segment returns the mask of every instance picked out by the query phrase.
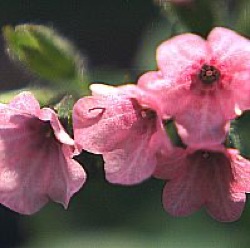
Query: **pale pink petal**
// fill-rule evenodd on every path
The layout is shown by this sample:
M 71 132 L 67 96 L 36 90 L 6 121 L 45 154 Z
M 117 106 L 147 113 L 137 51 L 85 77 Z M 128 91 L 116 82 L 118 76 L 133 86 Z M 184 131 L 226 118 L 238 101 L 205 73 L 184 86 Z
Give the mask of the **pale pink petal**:
M 187 159 L 181 163 L 187 163 L 183 166 L 185 170 L 179 170 L 178 177 L 171 180 L 167 183 L 164 189 L 163 194 L 163 204 L 166 211 L 175 216 L 186 216 L 191 214 L 199 209 L 205 202 L 207 194 L 207 182 L 206 173 L 202 170 L 206 169 L 201 167 L 199 157 L 194 157 Z
M 185 84 L 176 85 L 173 81 L 169 79 L 165 79 L 160 71 L 151 71 L 144 74 L 139 78 L 138 82 L 138 86 L 144 90 L 152 95 L 153 101 L 157 103 L 160 115 L 165 119 L 177 115 L 181 112 L 185 111 L 188 107 L 187 105 L 189 101 L 190 96 Z M 188 84 L 191 83 L 191 79 Z
M 6 107 L 0 109 L 0 179 L 0 203 L 19 213 L 26 214 L 32 214 L 36 212 L 41 208 L 51 199 L 62 203 L 66 208 L 70 197 L 75 192 L 80 189 L 85 180 L 85 174 L 82 168 L 79 164 L 72 160 L 72 147 L 60 144 L 58 140 L 55 139 L 52 127 L 48 121 L 42 121 L 36 116 L 24 113 L 20 109 L 8 108 L 7 104 Z
M 108 95 L 110 96 L 90 97 L 82 98 L 74 105 L 73 112 L 73 122 L 75 142 L 80 148 L 95 153 L 109 152 L 117 148 L 118 144 L 123 141 L 129 136 L 134 123 L 137 123 L 140 118 L 140 107 L 136 101 L 122 95 Z
M 152 175 L 157 163 L 156 153 L 161 147 L 165 146 L 168 153 L 171 149 L 170 141 L 166 135 L 163 129 L 159 128 L 157 132 L 154 125 L 149 125 L 147 129 L 144 134 L 140 133 L 131 132 L 131 133 L 124 142 L 113 151 L 108 153 L 104 153 L 103 156 L 105 163 L 105 170 L 106 178 L 109 182 L 114 183 L 129 185 L 139 183 L 148 178 Z
M 197 71 L 197 65 L 199 66 L 201 63 L 206 61 L 209 54 L 209 51 L 205 40 L 198 36 L 193 34 L 182 34 L 184 35 L 179 35 L 164 42 L 157 48 L 156 57 L 157 63 L 159 68 L 162 73 L 164 78 L 168 80 L 168 82 L 172 82 L 172 85 L 175 86 L 181 84 L 190 83 L 190 75 Z
M 89 87 L 91 91 L 94 96 L 100 96 L 119 95 L 123 95 L 128 97 L 126 98 L 132 98 L 137 100 L 141 106 L 145 108 L 154 109 L 155 111 L 160 113 L 161 109 L 161 104 L 158 100 L 158 96 L 157 98 L 153 93 L 146 90 L 146 91 L 141 87 L 136 86 L 138 85 L 132 84 L 128 84 L 117 87 L 112 86 L 103 84 L 93 84 Z
M 208 43 L 211 48 L 211 56 L 216 62 L 222 70 L 226 67 L 232 73 L 244 71 L 250 68 L 250 41 L 242 36 L 231 30 L 221 27 L 217 27 L 212 30 L 207 38 Z
M 117 92 L 118 88 L 110 85 L 100 84 L 92 84 L 92 86 L 91 84 L 89 88 L 91 91 L 92 95 L 108 95 L 113 94 Z
M 54 132 L 54 134 L 59 141 L 64 144 L 71 145 L 71 146 L 74 145 L 74 141 L 66 132 L 60 122 L 55 112 L 51 109 L 47 108 L 42 108 L 44 109 L 41 109 L 38 116 L 40 120 L 46 121 L 49 122 Z
M 27 92 L 22 92 L 13 98 L 12 100 L 8 105 L 9 107 L 18 109 L 24 112 L 29 113 L 35 115 L 40 111 L 40 107 L 39 103 L 32 94 L 33 93 Z
M 231 161 L 231 166 L 234 179 L 233 183 L 231 183 L 231 191 L 236 192 L 250 193 L 250 161 L 240 156 L 239 151 L 235 149 L 227 149 L 227 152 L 229 157 Z
M 223 106 L 218 102 L 218 98 L 207 95 L 202 96 L 198 95 L 191 96 L 187 96 L 187 100 L 190 100 L 187 104 L 187 109 L 183 112 L 178 113 L 175 117 L 176 125 L 180 136 L 183 142 L 193 148 L 200 149 L 210 149 L 211 146 L 222 144 L 225 140 L 228 130 L 229 126 L 225 119 L 223 115 Z
M 199 209 L 203 204 L 207 209 L 208 213 L 212 215 L 216 219 L 220 221 L 234 221 L 240 217 L 245 203 L 245 193 L 239 183 L 240 178 L 239 175 L 241 171 L 235 165 L 235 161 L 231 160 L 232 154 L 236 155 L 235 151 L 222 153 L 215 152 L 195 151 L 191 154 L 189 150 L 181 162 L 183 169 L 178 171 L 172 179 L 165 186 L 163 194 L 163 203 L 166 210 L 173 215 L 180 216 L 185 216 L 190 214 Z
M 19 127 L 5 129 L 1 127 L 0 132 L 1 141 L 0 146 L 1 151 L 0 164 L 0 202 L 13 210 L 25 214 L 31 214 L 39 210 L 44 205 L 48 202 L 48 198 L 45 193 L 47 186 L 44 180 L 44 161 L 46 161 L 48 150 L 43 150 L 44 148 L 41 139 L 36 135 L 37 129 L 40 124 L 40 121 L 31 117 L 19 116 Z M 2 118 L 2 112 L 0 115 Z
M 239 219 L 241 215 L 245 205 L 246 197 L 245 193 L 237 193 L 225 194 L 226 192 L 222 190 L 221 192 L 218 192 L 218 188 L 214 195 L 213 193 L 210 200 L 206 205 L 207 212 L 214 218 L 219 221 L 224 222 L 231 222 L 235 221 Z
M 218 67 L 221 71 L 221 74 L 225 74 L 226 78 L 228 78 L 227 86 L 232 92 L 232 98 L 234 102 L 241 110 L 245 110 L 250 108 L 250 100 L 249 96 L 250 92 L 250 72 L 249 74 L 250 66 L 250 41 L 237 33 L 228 29 L 219 27 L 212 30 L 208 37 L 208 42 L 211 47 L 211 56 L 216 62 Z
M 210 154 L 215 158 L 211 158 L 211 163 L 206 166 L 212 167 L 208 169 L 207 168 L 209 177 L 208 176 L 210 190 L 205 204 L 208 212 L 216 219 L 220 221 L 225 221 L 225 222 L 237 220 L 240 216 L 243 210 L 245 203 L 245 192 L 235 192 L 235 188 L 233 188 L 236 179 L 232 165 L 233 161 L 230 160 L 230 158 L 222 154 Z
M 161 71 L 149 71 L 139 77 L 137 84 L 138 86 L 144 89 L 151 90 L 149 91 L 160 93 L 160 91 L 166 88 L 171 87 L 171 82 L 168 82 L 164 79 L 162 74 Z
M 62 147 L 59 146 L 57 147 L 58 151 L 54 153 L 54 157 L 51 156 L 47 158 L 48 160 L 47 171 L 48 189 L 48 193 L 49 198 L 56 202 L 63 204 L 66 209 L 69 203 L 70 198 L 82 187 L 86 180 L 86 174 L 82 167 L 74 160 L 72 158 L 72 148 L 66 145 L 62 145 Z

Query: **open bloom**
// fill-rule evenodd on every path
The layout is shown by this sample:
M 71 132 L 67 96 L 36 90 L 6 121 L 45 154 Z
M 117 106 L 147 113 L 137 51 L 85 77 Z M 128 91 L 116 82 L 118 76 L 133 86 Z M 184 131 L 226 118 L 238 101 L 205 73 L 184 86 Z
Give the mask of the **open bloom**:
M 70 138 L 61 125 L 54 111 L 47 108 L 40 109 L 39 103 L 30 93 L 24 92 L 15 97 L 8 105 L 0 104 L 0 203 L 19 213 L 26 214 L 31 214 L 37 211 L 51 199 L 56 202 L 62 203 L 66 209 L 72 195 L 80 189 L 86 178 L 84 170 L 77 162 L 72 159 L 74 141 Z
M 219 151 L 191 150 L 183 150 L 179 156 L 166 161 L 156 169 L 155 176 L 162 179 L 168 179 L 163 192 L 163 204 L 166 211 L 175 216 L 186 216 L 196 211 L 201 207 L 204 206 L 209 214 L 214 218 L 220 221 L 234 221 L 239 218 L 244 208 L 246 198 L 245 193 L 250 191 L 250 162 L 239 155 L 238 151 L 233 149 L 227 149 Z
M 228 130 L 228 126 L 227 121 L 241 114 L 242 111 L 250 108 L 250 43 L 247 39 L 232 31 L 225 28 L 214 28 L 210 33 L 206 41 L 194 34 L 187 34 L 179 35 L 169 40 L 164 42 L 158 47 L 156 57 L 159 71 L 151 71 L 141 76 L 138 83 L 139 87 L 149 91 L 156 96 L 156 100 L 162 108 L 161 113 L 165 116 L 169 116 L 175 119 L 179 133 L 184 142 L 191 147 L 202 148 L 208 148 L 211 146 L 221 144 L 225 139 L 225 135 Z
M 157 162 L 156 153 L 162 149 L 171 150 L 171 145 L 169 140 L 164 131 L 161 120 L 157 114 L 157 109 L 152 108 L 155 102 L 151 102 L 150 97 L 145 95 L 143 91 L 132 85 L 120 87 L 113 87 L 101 85 L 92 85 L 93 96 L 82 98 L 76 103 L 73 109 L 73 120 L 74 136 L 76 144 L 79 150 L 83 149 L 96 154 L 102 154 L 105 162 L 104 168 L 107 180 L 113 183 L 126 184 L 133 184 L 141 182 L 151 176 L 155 168 Z

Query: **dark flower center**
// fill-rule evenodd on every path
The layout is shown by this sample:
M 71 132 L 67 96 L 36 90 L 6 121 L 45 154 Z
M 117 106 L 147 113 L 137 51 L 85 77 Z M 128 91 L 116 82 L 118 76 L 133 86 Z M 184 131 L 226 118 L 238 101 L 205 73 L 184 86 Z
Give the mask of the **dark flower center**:
M 203 151 L 202 154 L 202 156 L 204 159 L 208 159 L 211 155 L 208 151 Z
M 141 113 L 142 118 L 150 120 L 156 119 L 157 115 L 155 111 L 150 109 L 143 109 L 142 108 Z
M 44 138 L 50 139 L 51 138 L 55 138 L 53 129 L 52 128 L 50 122 L 41 122 L 40 125 L 40 132 Z
M 211 84 L 219 79 L 220 75 L 220 71 L 215 67 L 210 65 L 204 64 L 201 69 L 199 75 L 199 77 L 202 82 L 206 84 Z

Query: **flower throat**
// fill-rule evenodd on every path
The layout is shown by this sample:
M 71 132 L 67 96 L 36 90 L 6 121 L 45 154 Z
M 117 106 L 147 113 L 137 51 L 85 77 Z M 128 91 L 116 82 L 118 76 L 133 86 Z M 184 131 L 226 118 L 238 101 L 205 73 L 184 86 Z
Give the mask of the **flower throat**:
M 219 79 L 220 75 L 220 71 L 215 67 L 210 65 L 204 64 L 201 69 L 199 74 L 199 78 L 204 84 L 208 84 L 208 85 L 213 83 Z

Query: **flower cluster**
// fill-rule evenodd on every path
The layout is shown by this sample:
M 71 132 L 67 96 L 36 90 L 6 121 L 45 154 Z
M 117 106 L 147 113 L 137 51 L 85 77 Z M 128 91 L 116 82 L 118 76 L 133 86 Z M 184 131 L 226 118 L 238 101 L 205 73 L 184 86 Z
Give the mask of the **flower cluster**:
M 186 216 L 204 206 L 215 219 L 222 221 L 233 221 L 238 219 L 244 207 L 246 198 L 245 193 L 250 191 L 250 162 L 241 156 L 237 150 L 225 147 L 225 141 L 229 131 L 231 121 L 250 108 L 250 41 L 236 33 L 225 28 L 214 28 L 205 40 L 195 34 L 182 34 L 164 42 L 158 47 L 156 56 L 158 70 L 145 73 L 139 79 L 136 85 L 128 85 L 117 87 L 95 84 L 91 86 L 92 95 L 78 100 L 73 107 L 73 119 L 74 141 L 66 132 L 60 123 L 55 112 L 48 108 L 41 109 L 38 103 L 30 93 L 23 93 L 14 98 L 10 103 L 0 105 L 0 144 L 1 148 L 0 165 L 0 203 L 20 213 L 29 214 L 36 212 L 50 199 L 60 203 L 67 207 L 70 197 L 81 188 L 87 178 L 83 169 L 72 157 L 83 150 L 103 155 L 106 180 L 112 183 L 126 185 L 138 184 L 152 176 L 166 181 L 163 193 L 163 206 L 171 215 Z M 172 143 L 166 132 L 164 123 L 169 120 L 173 120 L 184 147 L 178 147 Z
M 158 71 L 151 71 L 144 74 L 139 78 L 137 85 L 129 85 L 115 88 L 103 85 L 92 85 L 92 96 L 80 99 L 74 106 L 73 119 L 76 146 L 80 149 L 103 155 L 105 163 L 104 167 L 107 180 L 113 183 L 126 184 L 135 184 L 153 176 L 167 181 L 163 194 L 163 204 L 165 209 L 173 215 L 180 216 L 188 215 L 204 206 L 215 219 L 222 221 L 232 221 L 238 219 L 243 209 L 245 201 L 245 194 L 250 188 L 250 162 L 242 157 L 236 149 L 227 149 L 224 144 L 230 128 L 230 122 L 244 111 L 250 108 L 250 41 L 236 33 L 225 28 L 214 28 L 205 40 L 195 34 L 185 34 L 177 36 L 164 42 L 158 47 L 156 55 Z M 177 147 L 172 144 L 165 131 L 163 123 L 170 119 L 174 121 L 179 135 L 186 148 Z

